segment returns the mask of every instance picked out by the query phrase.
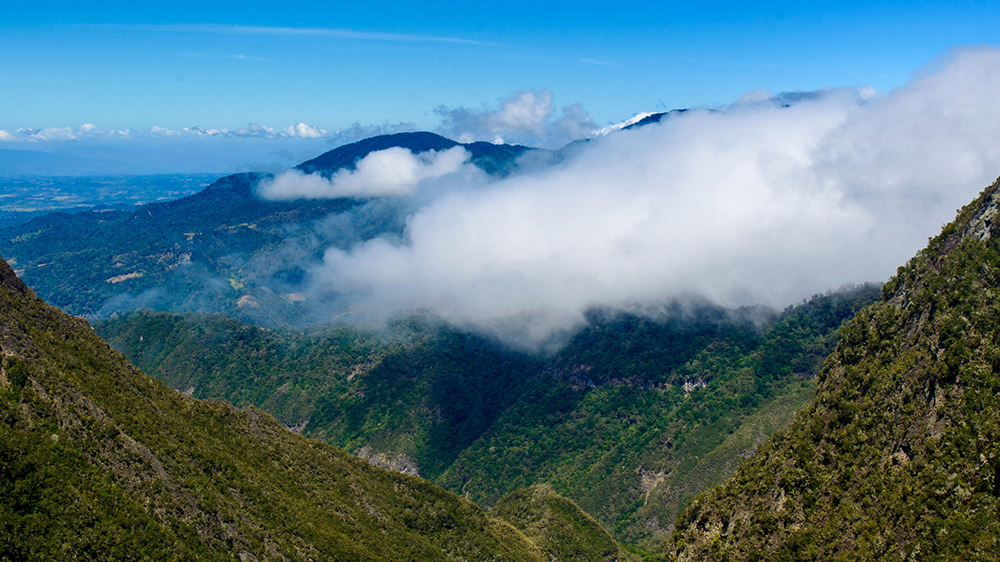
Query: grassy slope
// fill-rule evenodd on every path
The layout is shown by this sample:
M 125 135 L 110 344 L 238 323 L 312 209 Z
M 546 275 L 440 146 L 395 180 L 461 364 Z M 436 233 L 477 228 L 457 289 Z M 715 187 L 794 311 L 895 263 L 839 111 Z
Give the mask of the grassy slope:
M 491 509 L 490 514 L 513 524 L 554 559 L 566 561 L 593 562 L 613 562 L 633 560 L 633 556 L 622 550 L 612 537 L 591 517 L 570 500 L 558 495 L 548 485 L 537 485 L 517 490 L 507 495 Z
M 986 190 L 883 287 L 884 300 L 860 313 L 841 332 L 840 342 L 821 374 L 816 398 L 807 410 L 744 465 L 731 480 L 697 500 L 681 517 L 667 556 L 681 560 L 913 560 L 998 559 L 1000 548 L 1000 245 L 995 219 L 1000 205 L 1000 181 Z
M 511 527 L 490 518 L 471 503 L 419 479 L 378 469 L 333 447 L 288 432 L 266 414 L 186 397 L 137 371 L 84 324 L 38 301 L 0 260 L 0 468 L 0 559 L 52 560 L 58 559 L 343 560 L 541 560 L 539 550 Z

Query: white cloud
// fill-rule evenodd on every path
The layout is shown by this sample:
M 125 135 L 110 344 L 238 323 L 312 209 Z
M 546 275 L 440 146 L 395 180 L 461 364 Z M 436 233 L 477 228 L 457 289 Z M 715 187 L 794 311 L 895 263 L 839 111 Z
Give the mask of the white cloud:
M 137 131 L 130 129 L 102 129 L 91 123 L 85 124 L 76 129 L 70 127 L 28 128 L 20 128 L 15 131 L 16 135 L 11 135 L 11 140 L 22 140 L 30 142 L 54 142 L 79 140 L 84 138 L 95 140 L 119 140 L 131 138 L 188 137 L 192 138 L 203 137 L 225 137 L 275 139 L 295 138 L 308 139 L 330 138 L 326 130 L 301 122 L 284 128 L 278 129 L 250 122 L 246 127 L 236 129 L 218 128 L 208 128 L 200 126 L 178 129 L 172 129 L 153 125 L 148 131 Z
M 273 138 L 278 135 L 275 129 L 250 122 L 246 127 L 234 130 L 230 133 L 234 136 L 243 137 Z
M 523 143 L 535 146 L 557 147 L 588 135 L 596 126 L 584 109 L 578 104 L 563 108 L 560 116 L 556 116 L 552 92 L 544 90 L 518 91 L 499 101 L 498 107 L 481 109 L 437 107 L 436 112 L 443 118 L 439 132 L 461 142 L 485 140 L 505 139 L 509 142 Z
M 104 138 L 119 139 L 131 137 L 132 131 L 119 129 L 103 130 L 91 123 L 86 123 L 75 129 L 70 127 L 24 128 L 20 128 L 15 131 L 16 135 L 11 135 L 10 140 L 19 140 L 29 142 L 54 142 L 77 141 L 83 139 L 100 139 Z
M 625 131 L 594 140 L 565 164 L 530 175 L 522 174 L 473 190 L 445 191 L 411 216 L 403 242 L 376 239 L 350 251 L 330 249 L 314 275 L 313 298 L 330 298 L 360 314 L 378 318 L 413 310 L 433 310 L 455 324 L 495 333 L 512 342 L 531 346 L 581 323 L 586 309 L 596 306 L 626 308 L 694 294 L 728 305 L 763 303 L 780 306 L 847 282 L 884 280 L 1000 172 L 1000 108 L 994 93 L 1000 90 L 1000 51 L 982 49 L 962 52 L 886 96 L 873 98 L 850 90 L 831 90 L 801 97 L 787 108 L 757 97 L 721 111 L 690 111 L 661 124 Z M 521 110 L 501 110 L 489 118 L 529 128 L 538 123 L 538 97 Z
M 20 128 L 16 130 L 16 134 L 23 140 L 34 141 L 62 141 L 75 140 L 79 138 L 79 133 L 71 128 L 67 127 L 58 128 L 54 127 L 42 128 L 44 129 L 30 128 Z
M 276 129 L 251 122 L 245 127 L 233 130 L 222 128 L 206 128 L 199 126 L 185 128 L 180 131 L 170 131 L 160 128 L 156 128 L 159 134 L 184 134 L 196 136 L 233 137 L 274 139 L 283 138 L 297 138 L 312 139 L 329 137 L 327 132 L 320 128 L 312 126 L 302 122 L 280 129 Z
M 182 135 L 182 131 L 162 127 L 154 126 L 150 129 L 149 133 L 154 136 L 163 136 L 170 137 Z
M 630 126 L 635 124 L 647 117 L 654 115 L 656 114 L 653 112 L 640 112 L 627 120 L 609 125 L 595 131 L 592 134 L 596 136 L 603 136 Z
M 12 141 L 16 140 L 16 137 L 8 132 L 4 130 L 0 130 L 0 142 Z
M 371 197 L 412 195 L 421 182 L 455 173 L 463 168 L 470 156 L 464 148 L 456 147 L 443 151 L 431 151 L 415 154 L 404 148 L 395 147 L 372 152 L 357 162 L 353 170 L 344 169 L 335 173 L 328 179 L 320 174 L 304 174 L 297 170 L 289 170 L 260 185 L 257 193 L 263 198 L 272 200 L 313 199 L 348 197 Z
M 302 138 L 320 138 L 328 136 L 326 131 L 309 125 L 302 122 L 300 122 L 295 125 L 288 127 L 285 131 L 290 136 Z

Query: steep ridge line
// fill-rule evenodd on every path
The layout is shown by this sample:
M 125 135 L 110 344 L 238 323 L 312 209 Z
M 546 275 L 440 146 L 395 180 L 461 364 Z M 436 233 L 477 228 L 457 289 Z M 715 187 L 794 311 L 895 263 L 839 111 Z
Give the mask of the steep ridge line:
M 676 531 L 664 556 L 672 560 L 994 560 L 1000 557 L 1000 245 L 995 218 L 1000 207 L 1000 179 L 967 206 L 883 287 L 883 301 L 868 308 L 841 330 L 840 344 L 824 365 L 813 404 L 742 466 L 733 479 L 698 498 L 679 518 Z

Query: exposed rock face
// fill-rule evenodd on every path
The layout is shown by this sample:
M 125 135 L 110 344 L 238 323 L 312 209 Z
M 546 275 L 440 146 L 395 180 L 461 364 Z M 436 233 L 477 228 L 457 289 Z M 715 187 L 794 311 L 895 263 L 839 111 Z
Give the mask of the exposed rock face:
M 30 290 L 24 282 L 16 275 L 14 271 L 6 261 L 0 259 L 0 285 L 14 292 L 25 295 L 32 294 Z
M 988 188 L 883 287 L 883 301 L 861 312 L 842 331 L 838 349 L 827 359 L 813 404 L 744 465 L 734 478 L 695 501 L 680 517 L 666 556 L 678 560 L 877 560 L 996 559 L 1000 550 L 1000 240 L 997 236 L 1000 181 Z
M 419 468 L 415 460 L 410 456 L 400 452 L 392 452 L 376 451 L 368 446 L 364 446 L 355 453 L 358 457 L 368 461 L 372 465 L 413 476 L 419 476 Z
M 987 190 L 981 198 L 977 200 L 978 204 L 975 212 L 964 231 L 965 236 L 969 236 L 977 238 L 981 240 L 985 240 L 991 237 L 996 224 L 996 218 L 1000 210 L 1000 193 L 996 190 Z

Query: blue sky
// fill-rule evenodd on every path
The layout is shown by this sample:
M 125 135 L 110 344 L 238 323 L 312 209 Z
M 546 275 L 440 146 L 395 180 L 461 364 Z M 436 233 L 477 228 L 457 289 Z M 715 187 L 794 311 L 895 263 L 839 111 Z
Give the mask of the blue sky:
M 518 92 L 535 92 L 551 103 L 551 122 L 563 107 L 576 105 L 577 122 L 601 127 L 641 112 L 729 104 L 749 90 L 794 91 L 836 86 L 870 86 L 883 93 L 907 82 L 913 73 L 953 48 L 994 43 L 1000 5 L 994 2 L 800 2 L 752 3 L 542 2 L 521 0 L 440 5 L 413 2 L 351 3 L 253 2 L 59 2 L 4 0 L 0 43 L 0 140 L 22 139 L 16 132 L 69 128 L 63 137 L 79 140 L 80 126 L 93 123 L 98 131 L 203 128 L 230 132 L 257 123 L 278 135 L 301 122 L 333 139 L 351 139 L 333 134 L 356 123 L 365 126 L 440 129 L 443 115 L 453 110 L 486 111 Z
M 497 140 L 554 146 L 640 112 L 692 107 L 724 107 L 752 91 L 790 92 L 833 88 L 784 109 L 756 93 L 730 111 L 691 111 L 657 126 L 626 131 L 587 144 L 560 166 L 493 181 L 463 160 L 442 175 L 418 174 L 410 190 L 425 189 L 407 227 L 407 242 L 380 240 L 348 252 L 326 252 L 314 296 L 346 294 L 378 310 L 436 310 L 460 324 L 500 331 L 528 319 L 527 330 L 558 331 L 578 324 L 589 306 L 623 307 L 696 292 L 720 303 L 783 305 L 848 282 L 884 279 L 998 174 L 1000 167 L 1000 49 L 996 49 L 1000 2 L 669 3 L 508 1 L 439 6 L 415 3 L 178 3 L 0 1 L 0 175 L 265 171 L 277 172 L 347 141 L 373 134 L 415 128 L 439 131 L 459 140 Z M 373 156 L 390 172 L 422 170 L 451 152 L 417 156 L 395 152 Z
M 278 127 L 302 121 L 329 129 L 354 123 L 413 122 L 428 128 L 438 122 L 434 108 L 490 104 L 516 90 L 549 89 L 557 106 L 579 103 L 602 125 L 641 111 L 727 103 L 749 89 L 808 90 L 828 86 L 872 86 L 882 92 L 905 82 L 913 71 L 951 47 L 994 42 L 1000 4 L 984 2 L 713 3 L 697 7 L 695 3 L 477 2 L 435 7 L 420 3 L 315 3 L 284 2 L 194 3 L 29 2 L 8 0 L 0 30 L 0 78 L 0 128 L 77 126 L 92 122 L 103 128 L 191 127 L 240 127 L 252 122 Z

